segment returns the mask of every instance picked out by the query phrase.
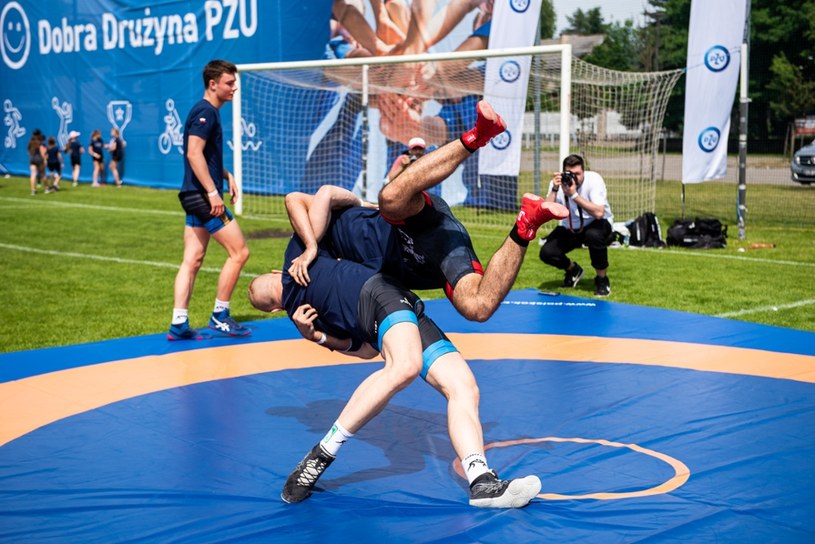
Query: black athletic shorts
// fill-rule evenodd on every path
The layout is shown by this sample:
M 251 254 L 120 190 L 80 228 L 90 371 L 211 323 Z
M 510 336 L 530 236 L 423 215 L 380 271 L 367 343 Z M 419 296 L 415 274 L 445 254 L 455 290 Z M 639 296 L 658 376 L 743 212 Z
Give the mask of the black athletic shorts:
M 452 299 L 452 293 L 458 281 L 464 276 L 472 273 L 483 274 L 483 269 L 473 248 L 471 239 L 465 228 L 454 216 L 446 202 L 439 197 L 423 193 L 426 204 L 420 213 L 401 222 L 389 221 L 397 230 L 403 263 L 415 278 L 405 280 L 417 288 L 427 289 L 443 287 L 448 297 Z
M 414 323 L 419 329 L 422 342 L 423 358 L 422 378 L 425 379 L 430 367 L 440 356 L 457 350 L 441 330 L 424 312 L 424 304 L 420 298 L 395 279 L 380 273 L 373 276 L 365 282 L 361 291 L 358 306 L 358 315 L 360 329 L 368 335 L 368 341 L 381 352 L 382 339 L 387 331 L 396 324 L 406 322 Z

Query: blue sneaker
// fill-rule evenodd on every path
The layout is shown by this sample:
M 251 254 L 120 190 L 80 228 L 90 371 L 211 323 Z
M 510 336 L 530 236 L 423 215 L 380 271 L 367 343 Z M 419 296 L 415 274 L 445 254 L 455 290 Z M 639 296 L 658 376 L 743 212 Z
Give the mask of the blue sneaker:
M 230 336 L 239 337 L 248 336 L 252 332 L 251 328 L 244 326 L 232 319 L 228 309 L 218 312 L 213 312 L 209 321 L 209 328 L 216 331 L 226 334 Z
M 185 321 L 180 324 L 171 324 L 167 336 L 168 340 L 172 341 L 181 340 L 201 340 L 206 339 L 204 335 L 200 334 L 198 330 L 190 327 L 188 321 Z

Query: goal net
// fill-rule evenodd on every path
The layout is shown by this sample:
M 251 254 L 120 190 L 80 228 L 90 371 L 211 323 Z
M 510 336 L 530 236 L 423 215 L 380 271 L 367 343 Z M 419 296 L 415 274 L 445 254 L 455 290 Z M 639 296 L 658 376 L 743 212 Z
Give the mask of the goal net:
M 503 175 L 479 174 L 479 151 L 466 160 L 451 177 L 432 190 L 454 205 L 457 216 L 468 224 L 507 226 L 507 216 L 514 215 L 523 192 L 545 193 L 552 173 L 559 170 L 562 159 L 571 151 L 584 155 L 588 168 L 600 172 L 607 181 L 612 209 L 620 221 L 654 209 L 654 163 L 667 97 L 682 71 L 636 74 L 605 70 L 571 57 L 570 46 L 543 46 L 519 50 L 437 54 L 432 55 L 241 65 L 239 87 L 233 107 L 233 154 L 242 197 L 235 209 L 238 213 L 286 220 L 283 196 L 292 191 L 313 193 L 323 184 L 341 185 L 373 203 L 391 166 L 407 151 L 408 142 L 417 136 L 425 140 L 428 154 L 472 127 L 476 116 L 475 104 L 485 93 L 485 68 L 489 58 L 530 56 L 530 75 L 522 125 L 520 161 L 515 170 Z

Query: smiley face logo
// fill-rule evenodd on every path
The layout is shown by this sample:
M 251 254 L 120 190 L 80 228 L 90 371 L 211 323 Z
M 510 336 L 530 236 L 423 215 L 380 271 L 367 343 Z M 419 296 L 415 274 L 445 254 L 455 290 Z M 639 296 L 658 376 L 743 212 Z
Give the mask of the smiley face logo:
M 31 48 L 31 37 L 29 21 L 24 11 L 18 2 L 12 1 L 5 5 L 0 15 L 0 53 L 6 65 L 12 69 L 20 69 L 26 62 Z

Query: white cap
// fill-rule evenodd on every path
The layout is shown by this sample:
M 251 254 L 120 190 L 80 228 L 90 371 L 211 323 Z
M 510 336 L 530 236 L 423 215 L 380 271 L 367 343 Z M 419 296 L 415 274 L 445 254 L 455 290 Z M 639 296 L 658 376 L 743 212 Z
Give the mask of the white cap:
M 409 149 L 419 148 L 426 149 L 426 143 L 424 139 L 420 137 L 414 137 L 409 140 L 408 145 Z
M 75 138 L 80 136 L 80 132 L 74 130 L 69 133 L 69 138 Z

